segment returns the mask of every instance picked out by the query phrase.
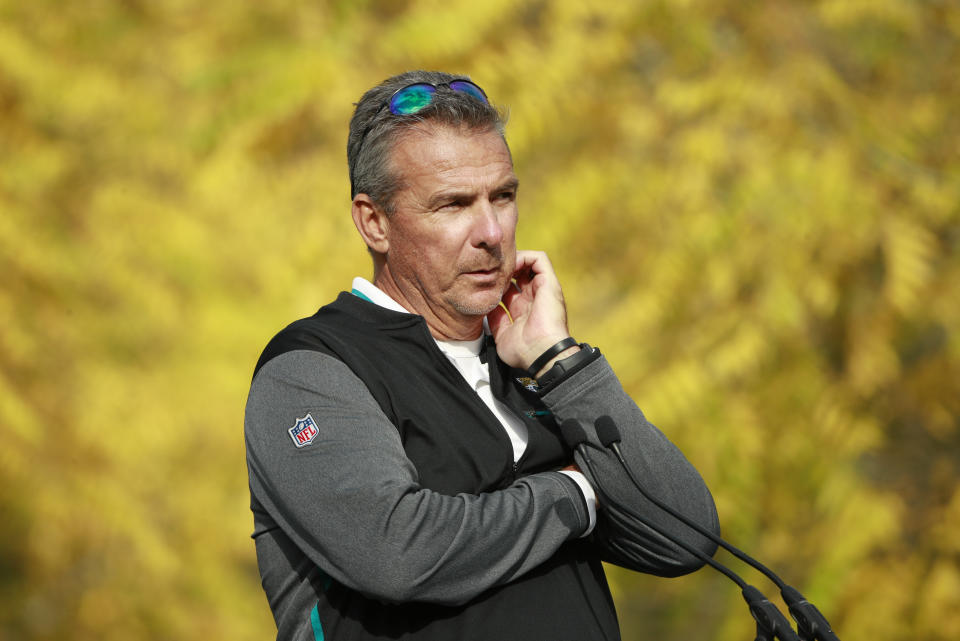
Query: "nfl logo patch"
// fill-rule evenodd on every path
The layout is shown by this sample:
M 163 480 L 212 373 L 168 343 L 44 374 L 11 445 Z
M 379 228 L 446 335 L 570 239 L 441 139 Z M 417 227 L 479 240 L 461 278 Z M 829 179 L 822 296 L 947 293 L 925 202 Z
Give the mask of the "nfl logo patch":
M 305 417 L 297 419 L 295 425 L 291 428 L 288 431 L 296 447 L 298 448 L 310 445 L 319 434 L 319 430 L 312 416 L 308 413 Z

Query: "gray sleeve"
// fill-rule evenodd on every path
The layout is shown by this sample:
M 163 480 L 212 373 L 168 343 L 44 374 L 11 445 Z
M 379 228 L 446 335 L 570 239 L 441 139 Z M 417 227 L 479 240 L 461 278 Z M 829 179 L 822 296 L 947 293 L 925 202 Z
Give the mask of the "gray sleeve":
M 596 489 L 597 482 L 615 503 L 628 506 L 656 527 L 709 556 L 715 552 L 716 545 L 656 506 L 636 490 L 612 453 L 601 445 L 593 427 L 598 416 L 610 415 L 620 429 L 622 440 L 620 447 L 626 460 L 642 485 L 648 493 L 709 531 L 719 534 L 719 523 L 713 499 L 701 476 L 680 451 L 663 433 L 647 421 L 639 408 L 625 392 L 605 358 L 601 357 L 545 394 L 543 400 L 559 420 L 578 419 L 588 436 L 587 451 L 597 479 L 587 472 L 580 453 L 576 454 L 576 460 Z M 593 538 L 605 553 L 606 559 L 633 569 L 663 576 L 675 576 L 693 571 L 704 563 L 641 524 L 631 528 L 605 527 L 603 498 L 598 497 L 598 525 Z
M 528 475 L 505 490 L 478 495 L 443 495 L 419 486 L 416 468 L 405 455 L 398 433 L 360 379 L 345 364 L 331 356 L 311 351 L 292 351 L 276 357 L 263 366 L 254 379 L 246 406 L 245 433 L 251 492 L 303 553 L 335 580 L 366 595 L 390 602 L 423 601 L 453 605 L 465 602 L 489 588 L 513 580 L 552 556 L 561 544 L 582 534 L 589 522 L 580 492 L 571 480 L 556 472 Z M 296 446 L 289 428 L 309 413 L 319 432 L 309 445 Z

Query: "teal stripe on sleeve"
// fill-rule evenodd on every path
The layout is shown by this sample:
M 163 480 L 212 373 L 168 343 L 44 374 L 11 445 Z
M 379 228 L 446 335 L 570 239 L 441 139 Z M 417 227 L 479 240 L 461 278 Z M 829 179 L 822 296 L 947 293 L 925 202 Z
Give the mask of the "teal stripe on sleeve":
M 312 628 L 314 636 L 314 641 L 324 641 L 325 638 L 320 620 L 318 611 L 319 601 L 313 608 L 310 615 Z

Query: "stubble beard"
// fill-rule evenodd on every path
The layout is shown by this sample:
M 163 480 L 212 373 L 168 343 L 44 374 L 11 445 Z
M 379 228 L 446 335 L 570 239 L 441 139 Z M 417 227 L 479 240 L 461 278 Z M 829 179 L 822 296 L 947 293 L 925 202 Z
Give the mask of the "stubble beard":
M 495 309 L 500 303 L 502 297 L 510 283 L 509 279 L 506 279 L 503 285 L 499 287 L 495 294 L 495 299 L 485 304 L 481 305 L 477 302 L 472 302 L 470 297 L 465 297 L 452 296 L 448 298 L 448 302 L 454 310 L 463 315 L 468 316 L 485 316 Z M 494 294 L 492 289 L 489 294 Z
M 452 308 L 460 314 L 467 316 L 484 317 L 498 306 L 507 288 L 510 284 L 510 279 L 508 275 L 501 273 L 502 282 L 497 288 L 494 295 L 492 289 L 483 293 L 496 296 L 490 302 L 482 305 L 471 303 L 471 299 L 480 292 L 472 291 L 463 296 L 457 296 L 453 291 L 446 301 Z M 497 261 L 501 270 L 503 269 L 503 254 L 499 247 L 490 249 L 491 257 Z M 461 268 L 461 273 L 472 271 L 472 266 Z

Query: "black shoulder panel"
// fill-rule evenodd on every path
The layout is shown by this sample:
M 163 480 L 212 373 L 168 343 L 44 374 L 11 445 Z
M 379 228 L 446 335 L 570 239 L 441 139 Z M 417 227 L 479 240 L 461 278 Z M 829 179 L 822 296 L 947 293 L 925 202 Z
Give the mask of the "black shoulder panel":
M 297 350 L 309 350 L 318 351 L 342 358 L 343 343 L 361 345 L 369 343 L 382 330 L 408 330 L 423 322 L 421 317 L 385 309 L 343 291 L 335 301 L 321 308 L 312 316 L 295 321 L 279 332 L 266 346 L 258 361 L 254 371 L 254 377 L 265 364 L 275 357 L 287 352 Z
M 263 351 L 256 365 L 253 375 L 255 378 L 261 367 L 274 358 L 289 351 L 300 350 L 309 350 L 325 352 L 329 353 L 322 336 L 322 324 L 313 316 L 293 322 L 272 338 Z

